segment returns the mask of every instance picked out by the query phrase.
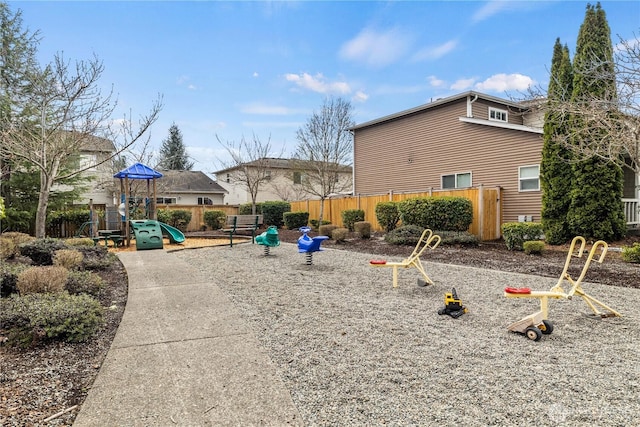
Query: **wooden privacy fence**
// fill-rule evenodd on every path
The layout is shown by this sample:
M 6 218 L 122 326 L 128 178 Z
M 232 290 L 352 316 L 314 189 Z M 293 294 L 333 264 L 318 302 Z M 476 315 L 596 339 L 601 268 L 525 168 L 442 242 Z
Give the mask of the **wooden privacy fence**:
M 341 212 L 345 210 L 360 209 L 365 212 L 365 221 L 371 222 L 373 230 L 382 231 L 383 229 L 377 221 L 375 211 L 376 205 L 381 202 L 396 201 L 419 197 L 441 197 L 445 196 L 462 197 L 469 199 L 472 203 L 473 211 L 473 221 L 468 231 L 477 236 L 481 240 L 492 240 L 499 239 L 501 235 L 501 189 L 497 187 L 487 188 L 480 186 L 478 187 L 455 190 L 430 190 L 425 192 L 405 193 L 389 193 L 378 195 L 343 197 L 326 199 L 324 203 L 324 210 L 323 219 L 337 225 L 343 225 Z M 309 219 L 318 219 L 320 214 L 320 200 L 306 200 L 291 202 L 291 212 L 302 211 L 309 212 Z
M 237 215 L 239 209 L 237 205 L 157 205 L 157 210 L 183 210 L 191 212 L 192 217 L 186 229 L 187 232 L 196 231 L 200 231 L 205 224 L 204 217 L 204 213 L 207 211 L 214 211 L 212 210 L 223 211 L 227 215 Z

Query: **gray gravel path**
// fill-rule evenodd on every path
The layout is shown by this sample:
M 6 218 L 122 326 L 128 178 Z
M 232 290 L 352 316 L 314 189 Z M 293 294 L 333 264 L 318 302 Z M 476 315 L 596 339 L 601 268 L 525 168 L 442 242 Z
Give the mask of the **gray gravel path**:
M 307 426 L 419 425 L 424 426 L 496 425 L 531 426 L 640 426 L 640 290 L 583 283 L 586 292 L 624 314 L 622 318 L 595 319 L 582 299 L 550 301 L 550 320 L 555 324 L 555 331 L 536 343 L 506 329 L 509 324 L 540 309 L 537 300 L 503 298 L 505 286 L 528 286 L 535 290 L 549 290 L 557 279 L 434 263 L 423 262 L 435 286 L 418 287 L 416 269 L 400 270 L 399 288 L 392 288 L 391 269 L 369 267 L 370 255 L 329 249 L 315 254 L 309 267 L 295 245 L 284 243 L 264 256 L 262 246 L 248 244 L 174 252 L 226 293 L 245 317 L 277 368 Z M 437 315 L 445 294 L 454 286 L 469 312 L 458 319 Z

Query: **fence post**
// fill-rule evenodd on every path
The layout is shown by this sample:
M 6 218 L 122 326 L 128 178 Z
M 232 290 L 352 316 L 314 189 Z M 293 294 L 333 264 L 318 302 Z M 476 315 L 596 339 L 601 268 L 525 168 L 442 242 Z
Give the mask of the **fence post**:
M 478 202 L 478 209 L 479 215 L 478 222 L 479 220 L 478 233 L 481 240 L 485 240 L 483 223 L 484 221 L 484 209 L 483 184 L 478 185 L 478 194 L 477 198 Z

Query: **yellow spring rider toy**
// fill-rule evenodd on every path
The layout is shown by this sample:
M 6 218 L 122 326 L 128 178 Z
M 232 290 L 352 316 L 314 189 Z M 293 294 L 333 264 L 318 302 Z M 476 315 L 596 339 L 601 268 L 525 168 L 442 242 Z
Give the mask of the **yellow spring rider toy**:
M 548 291 L 532 291 L 528 288 L 505 288 L 504 296 L 508 298 L 536 298 L 540 300 L 540 310 L 508 326 L 508 330 L 525 334 L 530 339 L 536 341 L 540 340 L 543 334 L 551 334 L 554 325 L 548 320 L 548 302 L 549 298 L 558 299 L 571 299 L 575 295 L 581 297 L 597 317 L 621 317 L 621 314 L 599 301 L 585 293 L 581 285 L 592 260 L 600 249 L 600 254 L 596 262 L 601 263 L 604 259 L 608 249 L 607 243 L 601 240 L 594 243 L 590 251 L 581 273 L 576 281 L 567 273 L 572 257 L 582 258 L 586 244 L 585 238 L 577 236 L 572 241 L 563 270 L 557 284 Z M 562 286 L 565 280 L 572 286 L 566 293 Z M 580 241 L 580 248 L 575 252 L 575 246 Z

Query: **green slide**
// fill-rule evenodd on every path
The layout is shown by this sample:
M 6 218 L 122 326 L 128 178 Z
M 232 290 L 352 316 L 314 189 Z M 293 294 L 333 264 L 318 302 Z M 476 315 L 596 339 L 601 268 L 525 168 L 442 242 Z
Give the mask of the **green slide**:
M 158 222 L 163 234 L 168 236 L 170 243 L 183 243 L 185 240 L 185 235 L 178 229 L 167 224 L 162 222 Z
M 130 223 L 135 237 L 137 250 L 162 249 L 163 245 L 162 230 L 158 221 L 148 220 L 131 220 Z

